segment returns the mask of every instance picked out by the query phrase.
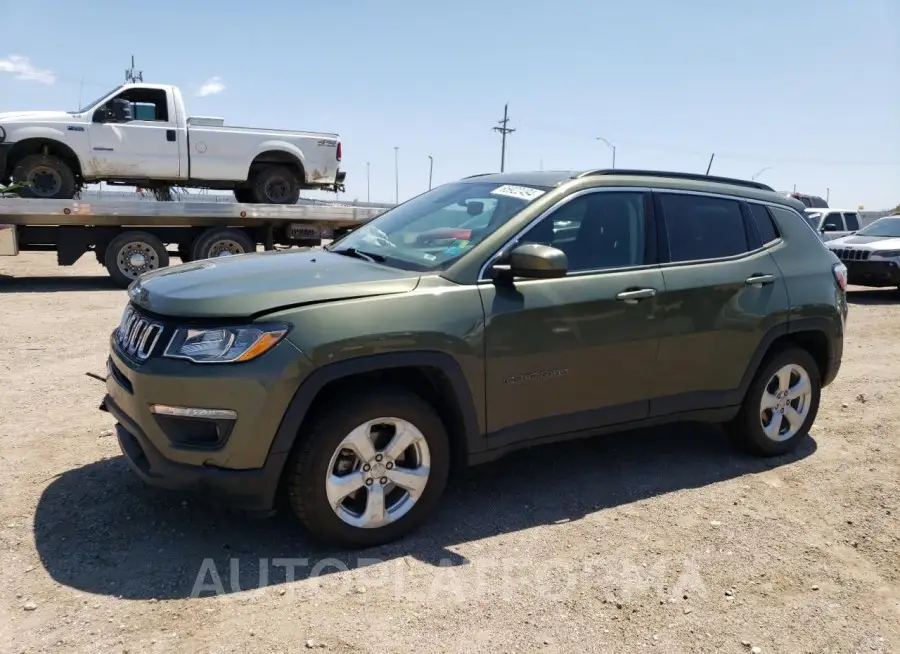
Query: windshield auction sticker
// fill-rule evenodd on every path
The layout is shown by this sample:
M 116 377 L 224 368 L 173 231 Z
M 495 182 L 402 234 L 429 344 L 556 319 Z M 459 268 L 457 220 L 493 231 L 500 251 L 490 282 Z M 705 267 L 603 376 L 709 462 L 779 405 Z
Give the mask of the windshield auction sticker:
M 503 185 L 491 191 L 491 195 L 499 195 L 521 199 L 531 201 L 539 197 L 546 192 L 543 190 L 524 186 L 512 185 Z

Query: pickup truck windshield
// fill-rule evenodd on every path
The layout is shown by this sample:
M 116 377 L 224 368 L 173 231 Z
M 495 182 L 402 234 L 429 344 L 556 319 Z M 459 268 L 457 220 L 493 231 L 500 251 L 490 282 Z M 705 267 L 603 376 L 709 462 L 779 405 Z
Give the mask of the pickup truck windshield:
M 73 115 L 83 113 L 87 111 L 93 107 L 97 104 L 102 100 L 121 88 L 121 85 L 105 93 L 91 102 L 85 105 L 81 108 L 75 111 L 70 111 L 66 113 Z
M 550 188 L 507 184 L 468 182 L 457 182 L 438 187 L 391 209 L 328 247 L 328 251 L 372 260 L 391 266 L 409 270 L 436 271 L 447 267 L 529 204 L 548 191 Z

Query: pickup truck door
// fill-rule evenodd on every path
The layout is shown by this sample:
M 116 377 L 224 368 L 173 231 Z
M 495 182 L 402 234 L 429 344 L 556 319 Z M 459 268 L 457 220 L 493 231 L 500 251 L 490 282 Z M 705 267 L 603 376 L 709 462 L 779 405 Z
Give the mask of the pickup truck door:
M 824 211 L 820 228 L 824 242 L 828 241 L 848 235 L 850 231 L 845 227 L 844 219 L 841 212 L 835 211 Z
M 179 152 L 180 140 L 185 138 L 184 131 L 177 128 L 174 106 L 165 90 L 136 88 L 126 90 L 95 110 L 89 130 L 91 149 L 87 175 L 100 178 L 153 179 L 176 180 L 182 176 Z M 117 99 L 128 101 L 131 107 L 131 118 L 115 118 L 112 109 L 112 102 Z

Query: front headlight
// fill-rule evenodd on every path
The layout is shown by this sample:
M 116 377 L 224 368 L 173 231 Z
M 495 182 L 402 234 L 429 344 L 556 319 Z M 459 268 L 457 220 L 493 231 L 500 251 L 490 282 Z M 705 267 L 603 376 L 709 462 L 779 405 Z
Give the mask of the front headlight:
M 187 360 L 196 363 L 230 363 L 245 362 L 257 358 L 277 345 L 288 332 L 288 324 L 259 324 L 257 325 L 201 328 L 179 328 L 173 336 L 164 353 L 165 357 Z
M 886 258 L 891 258 L 900 257 L 900 250 L 887 250 L 883 251 L 877 251 L 873 252 L 873 255 Z

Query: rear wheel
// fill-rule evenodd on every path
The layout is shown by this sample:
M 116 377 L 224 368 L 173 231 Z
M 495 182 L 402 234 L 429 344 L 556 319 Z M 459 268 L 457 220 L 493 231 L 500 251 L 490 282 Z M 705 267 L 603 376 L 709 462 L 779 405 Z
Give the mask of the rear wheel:
M 762 456 L 776 456 L 792 452 L 807 435 L 816 417 L 820 401 L 821 385 L 819 368 L 812 356 L 804 349 L 794 346 L 784 346 L 772 353 L 764 362 L 750 386 L 739 414 L 727 427 L 745 449 Z
M 107 246 L 104 257 L 104 263 L 110 276 L 117 285 L 123 288 L 127 287 L 143 273 L 169 266 L 169 255 L 164 244 L 154 235 L 140 231 L 126 231 L 114 238 Z
M 289 167 L 282 165 L 269 165 L 262 169 L 254 175 L 252 182 L 253 201 L 265 204 L 296 204 L 300 196 L 300 183 L 295 172 Z
M 256 250 L 256 244 L 244 231 L 232 228 L 224 228 L 222 229 L 212 229 L 208 230 L 195 240 L 191 249 L 190 260 L 196 260 L 207 259 L 253 252 Z
M 233 191 L 236 202 L 241 203 L 253 203 L 255 199 L 254 196 L 254 192 L 252 188 L 237 188 L 233 190 Z
M 449 473 L 450 453 L 448 437 L 442 421 L 432 407 L 420 397 L 403 389 L 382 389 L 324 407 L 311 418 L 288 463 L 286 481 L 287 498 L 295 514 L 316 537 L 346 547 L 369 547 L 393 541 L 408 534 L 433 512 L 444 490 Z
M 50 155 L 35 154 L 26 156 L 15 165 L 13 172 L 13 182 L 26 184 L 19 193 L 22 198 L 60 199 L 72 199 L 76 191 L 76 181 L 75 174 L 66 162 L 57 157 Z

